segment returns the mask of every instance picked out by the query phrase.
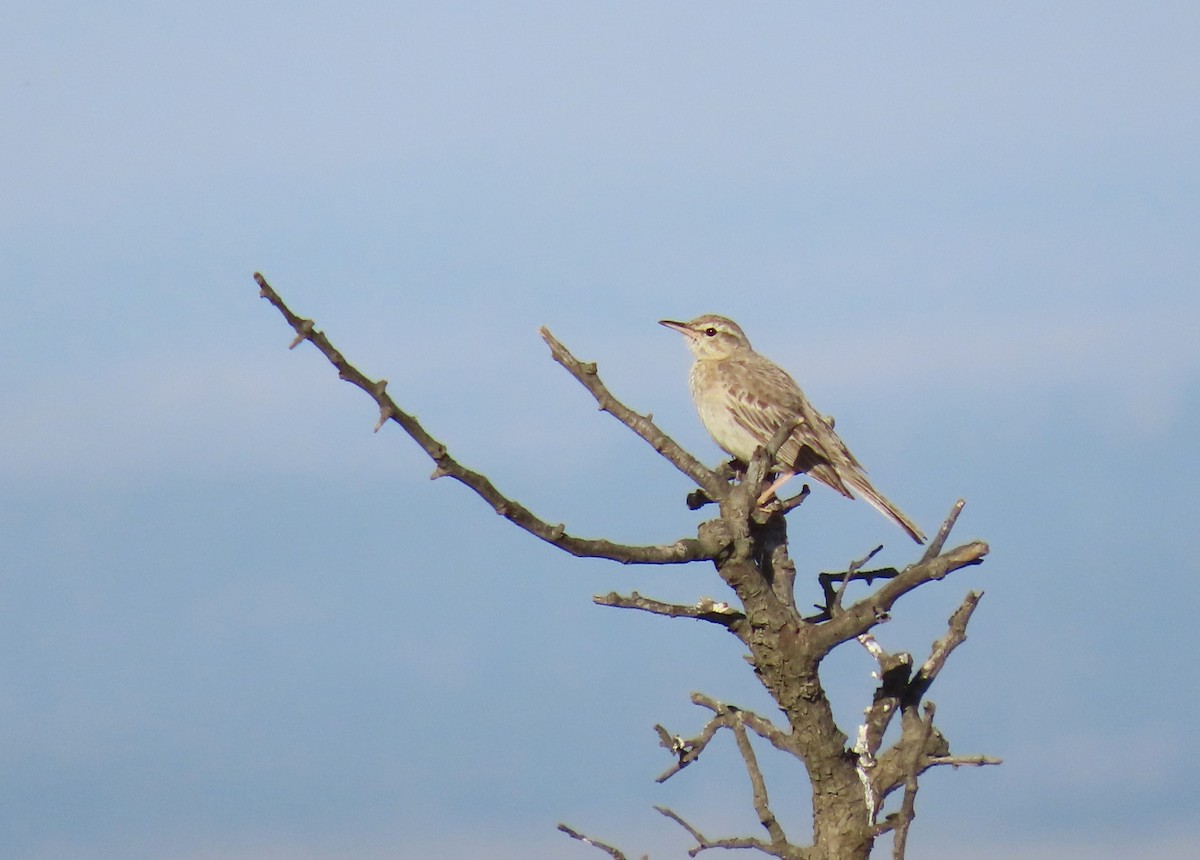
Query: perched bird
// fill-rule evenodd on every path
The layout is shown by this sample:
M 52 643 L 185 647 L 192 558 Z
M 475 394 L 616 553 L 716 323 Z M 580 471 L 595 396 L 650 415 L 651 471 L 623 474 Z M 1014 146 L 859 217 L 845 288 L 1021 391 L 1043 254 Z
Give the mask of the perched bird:
M 862 467 L 833 429 L 833 421 L 815 411 L 795 381 L 782 368 L 755 352 L 738 324 L 719 315 L 704 315 L 685 323 L 665 319 L 659 323 L 684 335 L 695 359 L 690 372 L 690 388 L 700 419 L 715 442 L 738 461 L 747 465 L 758 447 L 766 445 L 785 423 L 799 422 L 789 438 L 780 446 L 773 469 L 777 474 L 775 482 L 759 496 L 759 504 L 765 503 L 783 484 L 797 473 L 806 473 L 851 499 L 854 490 L 921 544 L 925 538 L 919 528 L 871 485 Z

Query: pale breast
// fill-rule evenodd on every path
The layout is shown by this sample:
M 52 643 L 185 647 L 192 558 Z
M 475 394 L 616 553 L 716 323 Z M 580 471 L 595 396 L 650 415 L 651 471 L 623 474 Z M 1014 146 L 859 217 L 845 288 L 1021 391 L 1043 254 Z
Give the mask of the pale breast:
M 702 423 L 713 440 L 730 455 L 744 462 L 748 462 L 756 449 L 767 440 L 736 417 L 735 407 L 741 394 L 736 381 L 730 377 L 722 362 L 710 361 L 695 361 L 692 367 L 689 380 L 694 403 Z

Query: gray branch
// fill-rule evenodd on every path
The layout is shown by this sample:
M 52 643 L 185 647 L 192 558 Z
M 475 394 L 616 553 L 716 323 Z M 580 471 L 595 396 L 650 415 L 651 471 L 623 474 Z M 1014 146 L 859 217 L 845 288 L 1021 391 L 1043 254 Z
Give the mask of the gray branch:
M 560 822 L 556 828 L 561 832 L 578 841 L 596 848 L 610 855 L 615 860 L 626 860 L 625 854 L 618 849 L 612 846 L 583 834 Z M 643 856 L 642 860 L 648 860 L 647 856 Z
M 300 318 L 291 311 L 260 274 L 254 273 L 262 296 L 275 306 L 297 333 L 289 349 L 306 340 L 314 345 L 337 370 L 340 378 L 360 388 L 374 399 L 381 411 L 376 431 L 389 421 L 397 423 L 436 464 L 432 478 L 450 477 L 471 489 L 503 517 L 534 536 L 575 556 L 603 558 L 627 564 L 678 564 L 712 558 L 712 550 L 694 538 L 683 538 L 671 544 L 648 546 L 623 545 L 603 539 L 580 538 L 568 534 L 562 524 L 554 525 L 538 517 L 522 505 L 501 493 L 486 476 L 463 466 L 450 455 L 444 445 L 430 435 L 413 416 L 403 411 L 386 392 L 387 380 L 371 380 L 344 358 L 324 334 L 316 329 L 312 320 Z M 597 377 L 593 383 L 603 388 Z M 668 439 L 670 446 L 678 447 Z
M 542 327 L 539 332 L 551 350 L 553 358 L 591 393 L 602 411 L 608 412 L 649 444 L 666 459 L 703 489 L 710 499 L 722 499 L 728 490 L 727 484 L 656 426 L 649 415 L 643 416 L 628 408 L 613 396 L 599 378 L 596 364 L 580 362 L 546 328 Z
M 929 657 L 914 674 L 912 657 L 908 653 L 889 654 L 867 633 L 858 638 L 879 663 L 880 684 L 859 731 L 860 772 L 865 783 L 872 819 L 888 795 L 903 786 L 904 792 L 900 808 L 876 826 L 876 835 L 893 831 L 893 859 L 903 860 L 910 826 L 915 816 L 915 798 L 919 788 L 918 777 L 933 766 L 976 766 L 1000 764 L 1001 760 L 985 756 L 950 756 L 948 743 L 934 725 L 935 704 L 925 701 L 923 715 L 918 712 L 923 697 L 951 654 L 966 638 L 966 626 L 982 595 L 977 592 L 969 592 L 950 618 L 946 634 L 933 643 Z M 877 758 L 875 754 L 890 723 L 898 712 L 902 718 L 901 736 L 891 748 Z
M 592 601 L 598 605 L 638 610 L 661 616 L 697 619 L 720 625 L 741 638 L 744 634 L 743 626 L 746 619 L 745 614 L 726 603 L 715 601 L 711 598 L 703 597 L 693 605 L 673 604 L 645 597 L 635 591 L 626 596 L 614 592 L 594 595 Z
M 833 617 L 825 623 L 817 626 L 815 635 L 825 654 L 835 646 L 865 633 L 881 621 L 886 619 L 891 608 L 900 597 L 927 582 L 940 580 L 950 573 L 965 567 L 979 564 L 990 549 L 983 541 L 974 541 L 956 548 L 930 557 L 928 549 L 922 559 L 890 577 L 886 583 L 872 594 L 841 612 L 833 613 Z M 963 505 L 961 499 L 954 507 L 935 538 L 934 543 L 944 542 Z
M 716 848 L 727 849 L 754 849 L 783 860 L 810 860 L 811 850 L 788 844 L 776 845 L 760 839 L 749 837 L 736 837 L 710 840 L 677 813 L 666 807 L 657 805 L 653 807 L 664 816 L 674 821 L 689 833 L 697 844 L 688 851 L 688 855 L 693 858 L 703 851 Z

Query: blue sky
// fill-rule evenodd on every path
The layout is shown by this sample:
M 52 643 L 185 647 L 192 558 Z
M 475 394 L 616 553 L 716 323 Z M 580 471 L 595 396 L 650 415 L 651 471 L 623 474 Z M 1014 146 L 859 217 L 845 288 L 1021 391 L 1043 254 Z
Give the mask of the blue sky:
M 728 748 L 662 787 L 654 722 L 688 733 L 702 724 L 690 690 L 769 711 L 732 642 L 714 630 L 593 607 L 591 594 L 617 589 L 684 601 L 726 593 L 709 569 L 646 570 L 571 559 L 510 528 L 459 485 L 426 480 L 431 466 L 394 426 L 373 435 L 374 407 L 308 348 L 286 351 L 290 333 L 250 280 L 256 269 L 459 456 L 537 512 L 581 534 L 659 543 L 695 532 L 682 477 L 607 416 L 550 359 L 535 331 L 546 324 L 626 401 L 712 464 L 719 456 L 690 408 L 684 346 L 654 321 L 719 311 L 738 319 L 759 349 L 791 370 L 889 495 L 929 531 L 960 495 L 969 501 L 957 535 L 991 542 L 988 563 L 910 597 L 879 635 L 886 647 L 924 653 L 968 587 L 986 590 L 970 633 L 931 693 L 955 752 L 1001 755 L 1003 768 L 930 774 L 923 786 L 911 850 L 930 858 L 1193 857 L 1200 837 L 1183 732 L 1196 721 L 1197 461 L 1194 429 L 1200 421 L 1200 55 L 1200 11 L 1186 3 L 941 4 L 653 3 L 109 4 L 14 3 L 0 14 L 0 475 L 0 771 L 0 855 L 16 858 L 507 858 L 600 856 L 553 831 L 560 820 L 654 858 L 683 855 L 686 836 L 650 808 L 666 803 L 713 832 L 754 831 L 744 780 Z M 886 563 L 911 560 L 911 546 L 873 510 L 818 489 L 792 520 L 793 554 L 805 571 L 833 570 L 882 541 Z M 825 680 L 848 731 L 869 698 L 871 659 L 849 649 L 831 659 Z M 808 795 L 782 767 L 771 783 L 782 818 L 801 834 Z

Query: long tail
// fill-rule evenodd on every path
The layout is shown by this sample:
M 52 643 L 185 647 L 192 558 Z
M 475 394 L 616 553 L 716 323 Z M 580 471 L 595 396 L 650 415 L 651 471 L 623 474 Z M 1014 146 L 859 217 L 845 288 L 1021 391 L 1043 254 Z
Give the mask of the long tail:
M 874 488 L 862 473 L 851 469 L 846 469 L 838 473 L 843 482 L 854 490 L 863 498 L 888 518 L 899 526 L 919 544 L 924 544 L 925 536 L 917 526 L 900 510 Z

